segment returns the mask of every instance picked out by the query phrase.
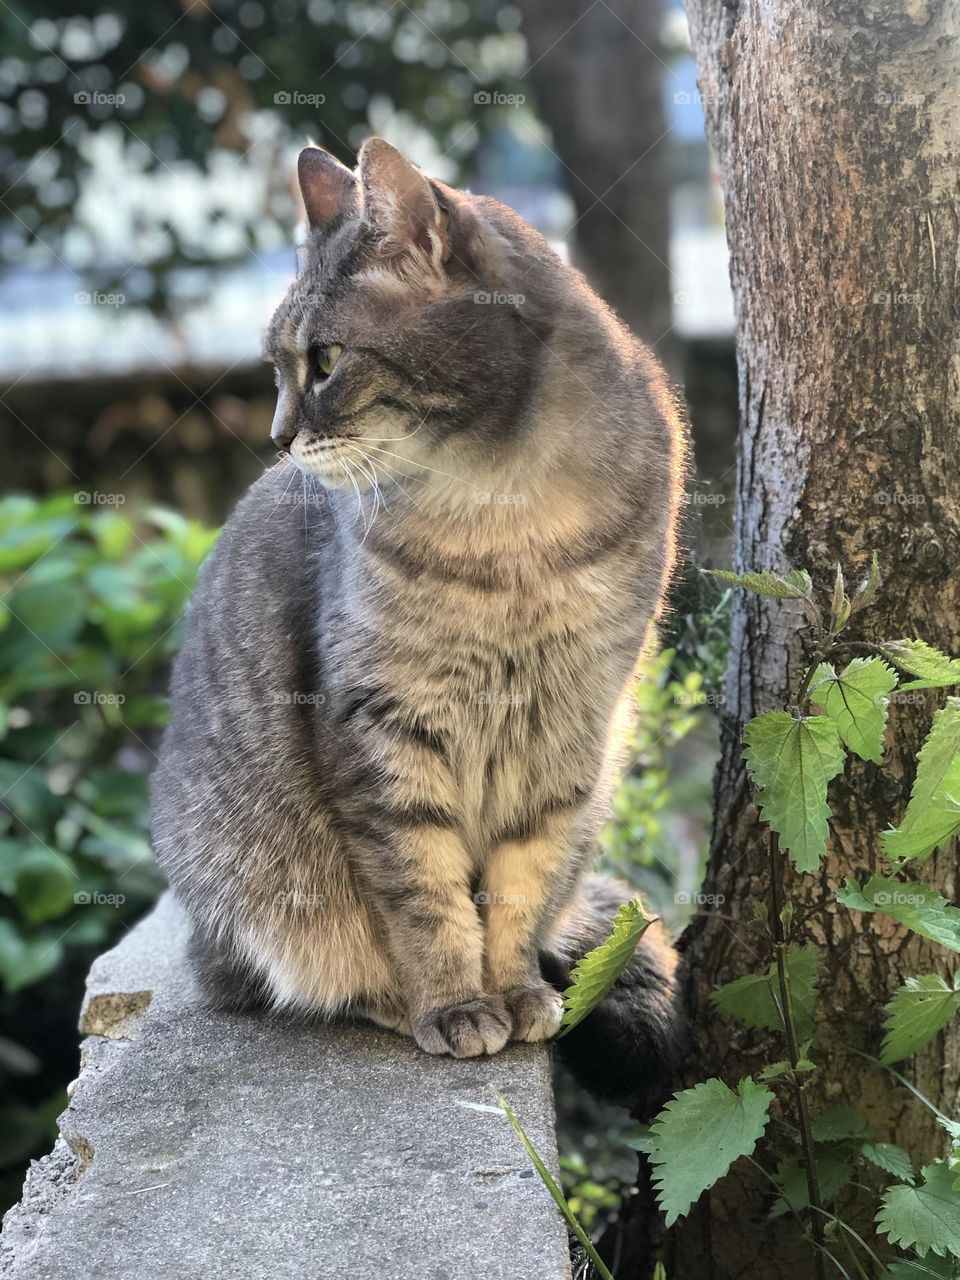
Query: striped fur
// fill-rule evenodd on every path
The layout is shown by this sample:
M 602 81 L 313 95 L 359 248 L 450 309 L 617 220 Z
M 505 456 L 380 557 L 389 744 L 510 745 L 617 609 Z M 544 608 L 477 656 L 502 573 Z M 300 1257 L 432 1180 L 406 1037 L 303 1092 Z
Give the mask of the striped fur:
M 657 362 L 535 232 L 498 203 L 429 182 L 385 143 L 367 143 L 356 176 L 319 151 L 304 153 L 300 176 L 312 228 L 301 273 L 271 324 L 266 345 L 279 373 L 277 438 L 291 452 L 242 499 L 202 575 L 173 679 L 173 714 L 154 783 L 154 837 L 160 861 L 195 922 L 195 951 L 212 999 L 325 1014 L 352 1011 L 415 1037 L 424 1050 L 464 1056 L 499 1050 L 508 1038 L 543 1039 L 556 1030 L 560 1000 L 541 974 L 543 954 L 566 955 L 562 921 L 577 918 L 578 896 L 610 798 L 633 673 L 671 571 L 683 449 L 675 406 Z M 318 351 L 335 343 L 343 350 L 329 377 L 319 372 Z

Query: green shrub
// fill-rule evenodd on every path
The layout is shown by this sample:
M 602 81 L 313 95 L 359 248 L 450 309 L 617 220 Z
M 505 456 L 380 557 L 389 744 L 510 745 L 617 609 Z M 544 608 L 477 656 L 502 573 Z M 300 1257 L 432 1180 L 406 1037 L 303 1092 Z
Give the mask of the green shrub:
M 29 987 L 31 1021 L 50 1029 L 49 1003 L 64 999 L 72 956 L 81 955 L 84 970 L 92 950 L 103 949 L 156 894 L 161 885 L 148 842 L 147 773 L 166 714 L 165 687 L 169 660 L 178 643 L 179 624 L 202 561 L 217 535 L 173 512 L 153 509 L 140 516 L 124 514 L 121 495 L 66 494 L 43 500 L 15 495 L 0 501 L 0 989 L 4 1014 L 22 1014 L 20 993 Z M 47 1047 L 0 1040 L 0 1068 L 4 1078 L 0 1126 L 15 1137 L 0 1154 L 3 1165 L 18 1161 L 37 1144 L 37 1124 L 49 1122 L 51 1107 L 37 1106 L 37 1078 L 48 1087 L 43 1060 Z

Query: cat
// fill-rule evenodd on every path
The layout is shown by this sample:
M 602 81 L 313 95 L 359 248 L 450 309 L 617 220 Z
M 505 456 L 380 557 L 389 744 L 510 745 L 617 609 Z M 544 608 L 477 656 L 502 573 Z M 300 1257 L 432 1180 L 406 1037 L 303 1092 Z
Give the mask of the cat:
M 203 570 L 172 679 L 172 714 L 153 783 L 153 831 L 158 860 L 193 921 L 196 968 L 210 1002 L 330 1016 L 346 1012 L 412 1037 L 425 1052 L 465 1057 L 499 1052 L 509 1040 L 547 1040 L 558 1031 L 571 963 L 605 936 L 625 889 L 588 874 L 615 780 L 636 665 L 661 610 L 674 559 L 684 448 L 678 408 L 659 364 L 536 231 L 503 204 L 432 181 L 381 138 L 363 144 L 355 173 L 318 147 L 302 151 L 297 170 L 309 227 L 298 274 L 264 339 L 279 389 L 272 437 L 283 454 L 240 502 Z M 607 1001 L 561 1044 L 575 1071 L 608 1096 L 639 1090 L 674 1060 L 680 1035 L 672 947 L 653 925 Z

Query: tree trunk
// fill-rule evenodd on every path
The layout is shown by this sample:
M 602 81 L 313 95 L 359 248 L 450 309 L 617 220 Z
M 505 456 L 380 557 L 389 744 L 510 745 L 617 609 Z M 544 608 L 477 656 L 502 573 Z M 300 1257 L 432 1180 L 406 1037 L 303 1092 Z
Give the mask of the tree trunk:
M 885 579 L 876 606 L 855 618 L 852 640 L 918 636 L 953 654 L 960 652 L 960 526 L 957 182 L 960 177 L 960 60 L 956 5 L 942 0 L 805 0 L 687 0 L 709 131 L 721 163 L 738 324 L 741 422 L 736 545 L 737 568 L 805 567 L 826 586 L 839 560 L 855 582 L 876 550 Z M 895 1141 L 923 1160 L 943 1154 L 946 1136 L 928 1111 L 890 1077 L 851 1051 L 878 1052 L 882 1006 L 907 975 L 948 971 L 950 955 L 879 916 L 852 914 L 833 900 L 843 877 L 887 871 L 878 834 L 902 815 L 913 776 L 915 756 L 943 690 L 894 698 L 883 768 L 854 759 L 831 786 L 832 836 L 819 875 L 786 874 L 786 893 L 798 912 L 820 903 L 804 934 L 824 947 L 811 1106 L 846 1101 L 865 1113 L 878 1140 Z M 731 1083 L 784 1052 L 719 1018 L 706 999 L 715 985 L 766 967 L 751 923 L 755 904 L 769 901 L 766 841 L 744 777 L 740 742 L 743 723 L 760 712 L 788 704 L 803 664 L 801 618 L 794 606 L 736 593 L 710 863 L 703 892 L 724 898 L 695 921 L 682 941 L 687 992 L 697 1030 L 690 1082 L 716 1073 Z M 675 1231 L 664 1252 L 668 1276 L 806 1278 L 815 1274 L 811 1251 L 790 1218 L 767 1221 L 770 1192 L 750 1167 L 737 1165 Z M 948 1114 L 955 1114 L 960 1086 L 960 1035 L 957 1024 L 900 1069 Z M 917 872 L 951 899 L 957 898 L 957 856 L 940 853 Z M 847 1220 L 870 1228 L 869 1199 L 843 1203 Z M 768 1169 L 780 1153 L 773 1123 L 763 1157 Z
M 552 131 L 552 145 L 565 168 L 565 178 L 576 207 L 575 260 L 592 285 L 641 339 L 655 346 L 661 358 L 670 357 L 671 303 L 669 260 L 669 144 L 662 97 L 664 65 L 660 39 L 663 0 L 519 0 L 531 61 L 530 72 L 542 114 Z

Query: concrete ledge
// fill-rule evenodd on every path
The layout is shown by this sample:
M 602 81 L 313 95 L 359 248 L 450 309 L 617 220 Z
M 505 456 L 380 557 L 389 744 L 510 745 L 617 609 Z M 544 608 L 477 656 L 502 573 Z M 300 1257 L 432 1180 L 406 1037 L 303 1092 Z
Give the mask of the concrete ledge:
M 283 1021 L 210 1013 L 201 1006 L 183 958 L 187 929 L 178 906 L 169 897 L 91 971 L 81 1022 L 84 1040 L 81 1072 L 53 1152 L 30 1168 L 22 1201 L 6 1217 L 0 1273 L 16 1280 L 297 1280 L 322 1276 L 374 1276 L 384 1280 L 564 1280 L 570 1275 L 565 1228 L 506 1120 L 493 1105 L 492 1085 L 507 1097 L 549 1165 L 557 1165 L 547 1051 L 520 1045 L 494 1058 L 461 1062 L 427 1057 L 403 1038 L 360 1027 L 302 1026 Z

